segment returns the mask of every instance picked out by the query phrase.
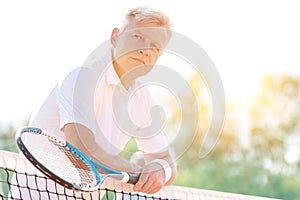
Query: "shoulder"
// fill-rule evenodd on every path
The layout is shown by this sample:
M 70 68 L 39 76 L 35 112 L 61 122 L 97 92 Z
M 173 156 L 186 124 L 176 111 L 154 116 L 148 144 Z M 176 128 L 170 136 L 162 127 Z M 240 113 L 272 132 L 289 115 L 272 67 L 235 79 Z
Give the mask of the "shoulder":
M 64 89 L 62 88 L 73 86 L 73 87 L 77 86 L 75 87 L 83 86 L 81 87 L 87 86 L 91 86 L 96 85 L 99 78 L 100 76 L 101 78 L 102 71 L 99 70 L 99 68 L 93 67 L 80 67 L 73 70 L 69 73 L 62 79 L 59 82 L 59 88 Z
M 79 83 L 81 84 L 94 83 L 100 77 L 101 77 L 107 67 L 109 63 L 109 55 L 104 54 L 104 56 L 98 59 L 93 60 L 93 62 L 87 63 L 85 62 L 83 66 L 77 68 L 68 73 L 64 78 L 59 81 L 59 86 L 60 86 Z

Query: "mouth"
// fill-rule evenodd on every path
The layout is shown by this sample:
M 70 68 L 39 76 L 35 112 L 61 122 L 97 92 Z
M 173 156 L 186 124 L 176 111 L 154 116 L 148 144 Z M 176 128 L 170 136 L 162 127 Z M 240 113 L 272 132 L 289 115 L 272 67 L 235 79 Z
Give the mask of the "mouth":
M 137 58 L 131 57 L 131 59 L 138 62 L 143 64 L 144 66 L 145 64 L 146 63 L 142 60 Z

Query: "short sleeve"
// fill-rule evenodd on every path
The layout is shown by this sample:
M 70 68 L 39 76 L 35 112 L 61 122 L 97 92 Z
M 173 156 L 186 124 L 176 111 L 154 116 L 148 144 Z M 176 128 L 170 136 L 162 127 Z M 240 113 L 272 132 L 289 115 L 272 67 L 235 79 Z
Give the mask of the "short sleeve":
M 160 133 L 150 138 L 144 139 L 139 139 L 141 138 L 136 139 L 137 145 L 139 149 L 140 150 L 147 153 L 160 153 L 168 150 L 168 144 L 165 136 L 163 132 L 160 132 Z
M 92 68 L 82 68 L 77 69 L 73 71 L 64 79 L 60 85 L 59 90 L 59 95 L 58 100 L 60 119 L 60 130 L 62 130 L 65 125 L 72 122 L 81 124 L 85 126 L 95 133 L 97 130 L 97 124 L 94 109 L 94 93 L 96 86 L 98 78 Z
M 168 143 L 163 131 L 165 120 L 163 117 L 162 109 L 154 100 L 151 96 L 149 91 L 146 88 L 142 89 L 138 99 L 135 100 L 135 104 L 139 104 L 139 105 L 133 118 L 136 118 L 138 121 L 137 116 L 140 120 L 144 120 L 139 124 L 143 124 L 137 132 L 135 140 L 136 140 L 138 148 L 142 151 L 148 153 L 160 153 L 166 151 L 168 147 Z

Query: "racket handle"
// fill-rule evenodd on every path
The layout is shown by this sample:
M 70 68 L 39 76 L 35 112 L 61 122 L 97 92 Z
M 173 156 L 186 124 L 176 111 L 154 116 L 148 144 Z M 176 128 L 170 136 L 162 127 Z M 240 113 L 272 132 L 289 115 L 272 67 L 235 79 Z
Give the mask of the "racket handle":
M 121 177 L 119 174 L 118 176 L 121 182 L 125 183 L 136 184 L 138 182 L 139 176 L 138 176 L 134 174 L 129 174 L 126 172 L 122 172 L 122 173 Z M 112 174 L 111 176 L 113 176 Z
M 136 184 L 138 182 L 139 176 L 134 174 L 127 174 L 129 175 L 129 179 L 127 183 L 134 184 Z

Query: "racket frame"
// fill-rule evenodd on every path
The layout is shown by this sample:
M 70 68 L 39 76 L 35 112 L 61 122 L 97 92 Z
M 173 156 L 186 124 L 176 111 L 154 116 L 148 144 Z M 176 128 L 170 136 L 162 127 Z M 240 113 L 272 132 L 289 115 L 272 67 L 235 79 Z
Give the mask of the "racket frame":
M 85 191 L 93 191 L 99 188 L 99 187 L 103 180 L 102 179 L 95 165 L 96 164 L 97 164 L 99 168 L 101 165 L 96 161 L 91 159 L 78 149 L 73 146 L 69 143 L 68 142 L 64 142 L 52 136 L 46 135 L 48 134 L 43 133 L 41 129 L 34 127 L 23 127 L 19 132 L 17 139 L 17 144 L 19 148 L 27 159 L 37 168 L 44 174 L 59 184 L 67 188 Z M 96 180 L 96 182 L 95 186 L 89 187 L 85 187 L 69 181 L 62 178 L 42 164 L 32 155 L 22 140 L 22 136 L 25 132 L 43 136 L 44 137 L 48 137 L 48 139 L 60 144 L 61 146 L 81 160 L 88 166 L 95 176 Z M 110 168 L 101 167 L 100 169 L 108 169 Z

